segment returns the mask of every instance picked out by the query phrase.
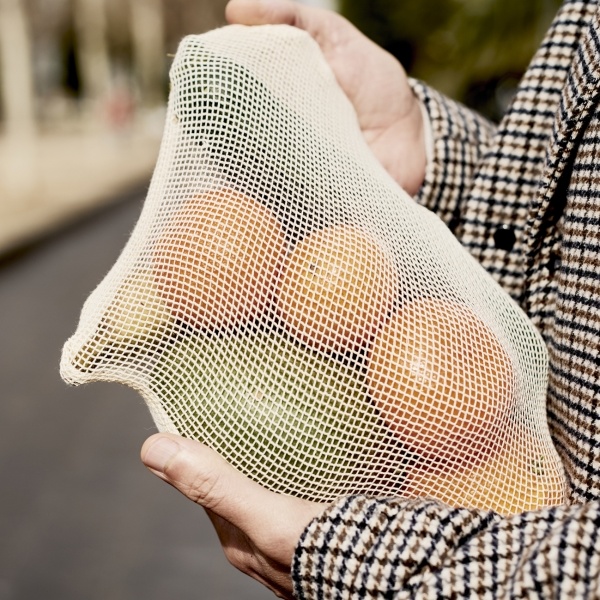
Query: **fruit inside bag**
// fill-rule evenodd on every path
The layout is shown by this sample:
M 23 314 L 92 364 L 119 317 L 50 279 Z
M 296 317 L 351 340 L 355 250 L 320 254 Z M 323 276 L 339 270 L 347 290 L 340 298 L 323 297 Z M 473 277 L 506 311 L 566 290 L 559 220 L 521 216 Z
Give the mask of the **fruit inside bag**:
M 167 118 L 159 158 L 141 216 L 116 264 L 84 304 L 77 330 L 64 346 L 60 372 L 67 382 L 117 381 L 137 389 L 146 401 L 159 430 L 177 433 L 207 443 L 238 469 L 271 490 L 323 502 L 351 494 L 433 497 L 453 505 L 493 509 L 505 515 L 565 501 L 565 478 L 545 421 L 547 358 L 544 343 L 523 312 L 463 248 L 437 216 L 417 204 L 389 176 L 365 144 L 354 113 L 312 38 L 290 26 L 230 26 L 182 40 L 173 64 Z

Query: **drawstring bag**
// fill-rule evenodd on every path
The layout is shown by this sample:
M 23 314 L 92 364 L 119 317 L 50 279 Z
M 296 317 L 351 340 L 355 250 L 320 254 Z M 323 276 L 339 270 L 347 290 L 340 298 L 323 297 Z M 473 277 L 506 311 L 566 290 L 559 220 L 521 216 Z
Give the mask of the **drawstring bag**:
M 491 509 L 507 514 L 564 502 L 566 481 L 546 424 L 545 407 L 548 361 L 544 342 L 523 312 L 457 241 L 438 217 L 418 204 L 398 186 L 373 155 L 361 134 L 355 113 L 311 36 L 295 28 L 281 25 L 249 27 L 234 25 L 182 39 L 170 72 L 171 85 L 166 122 L 159 157 L 139 221 L 114 266 L 84 304 L 76 332 L 64 345 L 60 374 L 70 384 L 115 380 L 140 391 L 158 428 L 207 443 L 243 473 L 271 490 L 321 502 L 352 494 L 433 497 L 452 505 Z

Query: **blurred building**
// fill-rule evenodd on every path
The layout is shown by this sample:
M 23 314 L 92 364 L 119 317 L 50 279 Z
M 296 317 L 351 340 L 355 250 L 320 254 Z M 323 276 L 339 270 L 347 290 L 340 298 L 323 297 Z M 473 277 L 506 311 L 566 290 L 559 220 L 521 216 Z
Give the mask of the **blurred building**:
M 62 120 L 87 104 L 109 101 L 113 92 L 121 97 L 125 88 L 142 106 L 161 103 L 165 93 L 169 53 L 173 53 L 181 37 L 190 33 L 199 33 L 223 24 L 223 17 L 226 0 L 205 0 L 201 2 L 189 0 L 38 0 L 0 0 L 0 46 L 2 63 L 0 119 L 5 131 L 16 120 L 23 124 L 26 111 L 34 111 L 31 115 L 37 124 L 44 125 Z
M 149 175 L 155 160 L 162 129 L 164 107 L 168 91 L 168 71 L 171 58 L 183 36 L 208 30 L 224 24 L 225 0 L 0 0 L 0 252 L 95 205 L 134 179 Z
M 164 120 L 170 61 L 184 35 L 201 33 L 225 24 L 224 14 L 227 0 L 0 0 L 0 254 L 107 201 L 126 185 L 143 177 L 149 177 L 156 159 Z M 309 4 L 335 8 L 336 0 L 299 0 Z

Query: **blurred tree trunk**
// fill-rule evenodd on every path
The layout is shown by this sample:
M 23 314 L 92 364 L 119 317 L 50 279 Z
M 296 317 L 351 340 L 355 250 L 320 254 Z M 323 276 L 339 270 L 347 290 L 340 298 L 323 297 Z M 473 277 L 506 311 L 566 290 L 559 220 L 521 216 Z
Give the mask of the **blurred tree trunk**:
M 162 0 L 131 0 L 131 22 L 135 73 L 137 74 L 141 97 L 141 103 L 146 106 L 156 106 L 163 103 L 164 99 L 163 89 L 165 80 L 166 58 L 164 20 Z
M 34 90 L 30 34 L 25 13 L 21 0 L 0 0 L 0 72 L 2 79 L 0 83 L 2 94 L 2 102 L 6 133 L 21 137 L 33 137 L 35 130 Z
M 74 14 L 76 37 L 76 53 L 79 75 L 82 82 L 84 98 L 93 103 L 97 103 L 105 98 L 110 88 L 111 82 L 111 73 L 106 32 L 107 23 L 104 0 L 74 0 Z

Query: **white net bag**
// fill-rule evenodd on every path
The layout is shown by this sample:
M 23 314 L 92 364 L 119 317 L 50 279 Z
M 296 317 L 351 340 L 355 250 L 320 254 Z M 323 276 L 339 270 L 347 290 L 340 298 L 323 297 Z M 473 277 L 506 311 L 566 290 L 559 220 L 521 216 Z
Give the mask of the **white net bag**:
M 353 108 L 337 84 L 316 43 L 305 33 L 288 26 L 230 26 L 182 40 L 171 70 L 171 92 L 160 155 L 141 216 L 117 262 L 84 305 L 77 331 L 64 346 L 60 373 L 71 385 L 100 380 L 121 382 L 141 392 L 159 429 L 206 442 L 239 470 L 270 489 L 313 500 L 329 500 L 348 494 L 431 496 L 456 506 L 490 508 L 506 514 L 564 502 L 565 479 L 545 421 L 547 358 L 544 343 L 521 310 L 461 246 L 441 221 L 400 189 L 375 158 L 362 137 Z

